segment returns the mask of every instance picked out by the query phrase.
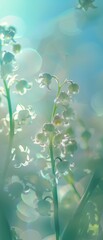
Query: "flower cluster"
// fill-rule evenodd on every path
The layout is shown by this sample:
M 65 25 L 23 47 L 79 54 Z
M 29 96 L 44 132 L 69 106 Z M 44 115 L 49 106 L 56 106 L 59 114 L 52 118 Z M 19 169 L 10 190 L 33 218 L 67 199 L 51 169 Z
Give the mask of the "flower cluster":
M 19 53 L 21 50 L 21 45 L 15 41 L 16 28 L 14 26 L 10 26 L 2 24 L 0 26 L 0 56 L 1 72 L 1 77 L 6 79 L 7 76 L 8 78 L 8 74 L 12 74 L 17 68 L 16 63 L 15 54 Z M 5 46 L 9 46 L 9 48 L 5 48 Z M 8 50 L 10 49 L 11 51 Z
M 49 161 L 49 165 L 50 165 L 50 161 L 49 150 L 50 139 L 52 138 L 53 149 L 55 162 L 56 162 L 56 171 L 58 176 L 61 176 L 61 174 L 64 174 L 69 171 L 69 161 L 70 157 L 72 157 L 77 149 L 77 143 L 75 139 L 75 135 L 72 126 L 72 122 L 75 118 L 75 116 L 72 105 L 73 99 L 73 95 L 79 92 L 79 88 L 78 84 L 73 82 L 74 81 L 65 80 L 64 82 L 60 83 L 58 79 L 57 83 L 58 85 L 58 92 L 56 97 L 54 100 L 53 112 L 52 113 L 51 121 L 44 124 L 40 131 L 36 135 L 33 140 L 34 144 L 39 144 L 37 145 L 41 146 L 41 150 L 42 154 L 44 154 L 46 160 Z M 47 177 L 47 171 L 48 173 L 48 170 L 50 175 L 49 167 L 46 166 L 42 173 L 44 172 L 45 177 Z M 43 82 L 45 87 L 47 87 L 47 82 Z M 49 76 L 50 75 L 46 73 L 46 75 L 48 75 Z
M 7 44 L 11 42 L 11 41 L 14 42 L 15 42 L 14 37 L 16 33 L 16 28 L 13 26 L 8 26 L 3 24 L 1 25 L 0 26 L 0 39 L 2 39 L 5 45 L 6 42 Z

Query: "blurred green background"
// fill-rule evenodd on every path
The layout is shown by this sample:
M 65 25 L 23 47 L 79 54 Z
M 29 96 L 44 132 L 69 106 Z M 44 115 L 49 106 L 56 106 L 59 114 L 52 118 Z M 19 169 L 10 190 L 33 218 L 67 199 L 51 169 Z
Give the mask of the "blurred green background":
M 92 134 L 94 134 L 92 140 L 92 146 L 97 144 L 98 138 L 102 137 L 102 132 L 103 128 L 102 124 L 103 118 L 103 13 L 103 1 L 101 0 L 95 1 L 96 9 L 89 9 L 86 11 L 75 9 L 79 1 L 67 0 L 63 1 L 57 0 L 42 0 L 32 0 L 28 1 L 20 0 L 3 0 L 0 4 L 0 23 L 7 23 L 15 26 L 17 30 L 16 39 L 17 42 L 21 43 L 22 49 L 21 53 L 17 55 L 17 62 L 19 66 L 18 75 L 23 78 L 25 78 L 33 83 L 32 90 L 27 92 L 27 94 L 23 96 L 16 95 L 11 93 L 14 112 L 17 104 L 31 105 L 37 114 L 37 120 L 30 126 L 25 126 L 22 133 L 19 134 L 15 140 L 15 144 L 21 144 L 28 145 L 31 149 L 31 154 L 34 158 L 35 150 L 33 143 L 29 140 L 38 130 L 44 122 L 49 120 L 54 97 L 57 89 L 55 82 L 52 82 L 51 88 L 54 91 L 48 91 L 48 89 L 40 89 L 35 81 L 39 74 L 39 73 L 46 72 L 50 73 L 51 75 L 55 75 L 62 80 L 66 78 L 71 79 L 80 85 L 80 93 L 74 99 L 74 107 L 78 117 L 83 119 L 86 125 L 86 128 L 90 128 Z M 1 158 L 2 165 L 6 154 L 7 139 L 2 132 L 0 139 L 0 148 L 2 159 Z M 89 153 L 80 151 L 77 155 L 77 169 L 80 164 L 83 169 Z M 24 171 L 26 172 L 31 171 L 32 166 L 15 170 L 11 168 L 10 173 L 17 174 L 21 177 Z M 43 228 L 43 223 L 47 225 L 47 229 L 49 229 L 51 223 L 46 219 L 41 220 L 39 228 Z M 4 104 L 4 108 L 1 108 L 1 115 L 5 116 L 8 107 Z M 33 226 L 28 223 L 22 224 L 23 228 L 29 228 Z M 13 221 L 11 216 L 10 222 L 13 222 L 16 217 L 15 210 L 14 212 Z M 82 187 L 82 181 L 81 179 L 80 191 L 83 192 L 84 187 Z M 85 186 L 85 181 L 83 178 L 83 186 Z M 77 139 L 79 133 L 79 129 L 77 132 Z M 95 151 L 94 151 L 91 155 L 95 155 Z M 21 226 L 21 221 L 17 224 Z M 84 159 L 84 163 L 82 163 L 82 158 Z M 73 199 L 75 203 L 77 200 Z M 31 231 L 30 236 L 33 234 Z
M 22 1 L 24 0 L 19 1 L 3 0 L 0 5 L 0 21 L 6 22 L 9 24 L 13 24 L 16 26 L 17 30 L 16 40 L 20 42 L 22 46 L 22 52 L 18 61 L 21 59 L 20 65 L 25 59 L 20 72 L 21 76 L 25 76 L 29 79 L 33 79 L 38 76 L 39 72 L 48 72 L 56 75 L 62 79 L 65 78 L 69 78 L 80 84 L 80 93 L 78 97 L 78 100 L 81 105 L 80 108 L 84 108 L 91 111 L 88 113 L 98 116 L 103 116 L 103 99 L 102 95 L 103 77 L 103 35 L 102 30 L 103 18 L 102 14 L 103 8 L 103 0 L 95 1 L 95 5 L 99 8 L 93 9 L 88 9 L 88 11 L 78 10 L 76 8 L 78 1 L 74 0 L 56 1 L 43 0 L 42 4 L 40 0 Z M 35 83 L 33 103 L 41 99 L 44 93 L 38 93 Z

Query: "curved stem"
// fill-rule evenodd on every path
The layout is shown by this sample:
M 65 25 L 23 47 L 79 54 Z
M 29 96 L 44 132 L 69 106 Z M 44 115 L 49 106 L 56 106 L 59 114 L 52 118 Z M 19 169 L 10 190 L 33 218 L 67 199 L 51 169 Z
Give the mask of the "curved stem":
M 56 236 L 56 240 L 59 240 L 60 233 L 59 224 L 59 218 L 58 199 L 57 189 L 56 176 L 55 171 L 56 173 L 55 164 L 53 153 L 53 148 L 52 139 L 51 137 L 50 142 L 49 148 L 50 152 L 51 164 L 52 168 L 53 178 L 53 196 L 54 212 L 54 220 L 55 228 Z
M 10 139 L 12 139 L 14 135 L 14 123 L 12 111 L 12 106 L 11 101 L 9 87 L 8 89 L 7 83 L 4 79 L 3 81 L 6 93 L 8 106 L 9 115 L 10 121 Z
M 8 108 L 10 123 L 9 141 L 9 145 L 8 150 L 7 157 L 4 168 L 4 171 L 2 173 L 1 184 L 2 186 L 4 181 L 9 165 L 10 161 L 11 161 L 10 157 L 11 153 L 12 145 L 14 133 L 14 123 L 12 111 L 12 107 L 10 95 L 10 91 L 6 81 L 4 78 L 4 74 L 2 66 L 2 41 L 0 38 L 0 75 L 3 81 L 4 86 L 6 95 L 7 102 L 8 104 Z
M 55 171 L 56 173 L 55 165 L 55 161 L 53 152 L 53 148 L 52 137 L 50 137 L 49 151 L 50 151 L 51 164 L 53 177 L 53 196 L 54 212 L 54 220 L 55 230 L 56 236 L 56 240 L 59 240 L 60 234 L 59 218 L 59 214 L 58 201 L 58 196 L 57 189 L 56 176 Z M 52 121 L 55 115 L 57 109 L 57 105 L 55 101 L 53 108 L 52 114 L 51 117 L 51 121 Z M 61 89 L 62 86 L 59 84 L 59 80 L 57 83 L 58 83 L 58 89 L 56 98 L 57 97 L 58 97 L 60 93 Z
M 59 240 L 60 234 L 59 218 L 59 214 L 58 201 L 57 186 L 56 180 L 56 176 L 55 161 L 53 154 L 53 149 L 52 136 L 50 139 L 50 143 L 49 147 L 50 153 L 51 162 L 53 177 L 53 195 L 54 211 L 54 218 L 55 228 L 56 236 L 56 240 Z M 60 94 L 62 88 L 65 84 L 66 83 L 67 83 L 66 79 L 61 85 L 58 80 L 58 89 L 56 98 L 58 98 Z M 51 121 L 52 121 L 56 113 L 57 107 L 58 107 L 55 101 L 53 108 L 52 114 L 51 117 Z M 75 192 L 79 199 L 80 199 L 80 196 L 73 183 L 72 186 Z M 57 158 L 60 160 L 62 160 L 59 157 Z
M 61 85 L 58 80 L 58 89 L 56 98 L 58 98 L 61 90 L 62 88 L 65 84 L 66 83 L 68 82 L 65 80 L 64 81 Z M 57 104 L 55 102 L 53 109 L 51 119 L 52 120 L 56 112 L 57 108 Z
M 5 81 L 3 78 L 3 81 L 4 85 L 7 99 L 8 107 L 9 117 L 10 121 L 10 125 L 9 140 L 9 144 L 7 158 L 5 165 L 3 176 L 4 177 L 5 177 L 11 160 L 11 158 L 10 158 L 12 146 L 14 134 L 14 122 L 13 118 L 12 107 L 10 95 L 10 91 L 7 85 L 6 79 Z
M 62 88 L 65 84 L 66 83 L 68 82 L 65 80 L 64 81 L 61 85 L 58 80 L 57 84 L 58 82 L 58 89 L 57 93 L 56 98 L 58 98 L 61 90 Z M 55 103 L 53 107 L 53 109 L 51 119 L 52 120 L 56 112 L 57 108 L 57 104 Z
M 2 197 L 2 193 L 5 181 L 5 179 L 9 165 L 11 159 L 10 158 L 12 146 L 12 144 L 14 133 L 14 123 L 12 115 L 12 108 L 10 95 L 9 88 L 8 88 L 6 80 L 3 79 L 4 75 L 3 77 L 2 64 L 2 41 L 0 38 L 0 77 L 1 77 L 3 81 L 6 94 L 6 97 L 8 105 L 9 116 L 10 120 L 10 126 L 9 141 L 9 145 L 8 150 L 7 157 L 4 168 L 4 172 L 3 170 L 2 173 L 0 184 L 0 235 L 3 240 L 9 239 L 7 240 L 12 240 L 12 236 L 11 229 L 4 212 L 5 208 L 5 206 L 4 201 L 3 203 L 1 199 Z
M 56 112 L 57 108 L 57 104 L 55 103 L 53 107 L 53 109 L 51 119 L 52 120 Z M 58 90 L 56 98 L 57 97 L 58 97 L 60 93 L 61 89 L 61 85 L 58 83 Z

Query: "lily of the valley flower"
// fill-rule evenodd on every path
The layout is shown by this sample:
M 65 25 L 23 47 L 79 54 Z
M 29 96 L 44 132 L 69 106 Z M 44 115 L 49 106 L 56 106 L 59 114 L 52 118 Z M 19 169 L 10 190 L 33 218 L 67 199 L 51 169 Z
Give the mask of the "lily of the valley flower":
M 55 100 L 56 103 L 60 105 L 64 106 L 68 105 L 70 101 L 70 97 L 65 91 L 61 91 L 59 95 Z
M 33 140 L 34 144 L 38 144 L 42 147 L 47 146 L 48 140 L 47 136 L 45 132 L 39 132 L 35 137 Z
M 42 73 L 38 75 L 40 76 L 39 77 L 36 81 L 40 84 L 38 85 L 42 88 L 46 86 L 50 91 L 50 86 L 52 79 L 53 78 L 57 79 L 56 76 L 52 75 L 51 75 L 48 73 Z
M 25 147 L 21 145 L 19 145 L 18 148 L 13 148 L 12 155 L 12 161 L 16 161 L 15 162 L 14 166 L 17 168 L 20 168 L 22 166 L 26 166 L 34 159 L 30 157 L 30 150 L 27 146 Z
M 28 90 L 30 90 L 32 85 L 32 84 L 27 82 L 25 79 L 21 79 L 20 81 L 17 81 L 16 86 L 16 93 L 19 93 L 21 95 L 25 94 L 27 91 Z
M 31 106 L 29 106 L 26 108 L 22 105 L 17 105 L 16 111 L 13 115 L 13 116 L 15 123 L 15 133 L 18 131 L 22 131 L 22 126 L 26 124 L 30 124 L 32 121 L 33 120 L 36 118 L 36 115 L 34 111 L 32 111 Z
M 70 94 L 75 94 L 79 92 L 79 85 L 77 83 L 71 82 L 68 89 Z

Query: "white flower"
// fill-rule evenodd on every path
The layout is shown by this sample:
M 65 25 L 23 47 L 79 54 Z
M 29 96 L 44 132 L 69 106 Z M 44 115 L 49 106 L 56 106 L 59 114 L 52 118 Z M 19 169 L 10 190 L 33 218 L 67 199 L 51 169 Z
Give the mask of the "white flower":
M 50 73 L 41 73 L 40 75 L 39 73 L 39 78 L 35 80 L 39 83 L 39 84 L 41 88 L 45 87 L 46 86 L 50 91 L 50 86 L 52 79 L 53 78 L 57 79 L 57 77 L 49 74 Z
M 27 91 L 28 90 L 30 90 L 32 85 L 32 83 L 28 83 L 25 79 L 21 79 L 21 80 L 16 82 L 16 93 L 19 93 L 21 95 L 25 94 Z
M 13 116 L 15 123 L 15 134 L 17 131 L 21 131 L 22 129 L 22 125 L 29 124 L 36 118 L 36 115 L 34 111 L 33 113 L 31 106 L 29 106 L 26 108 L 22 105 L 17 105 L 16 111 L 13 115 Z

